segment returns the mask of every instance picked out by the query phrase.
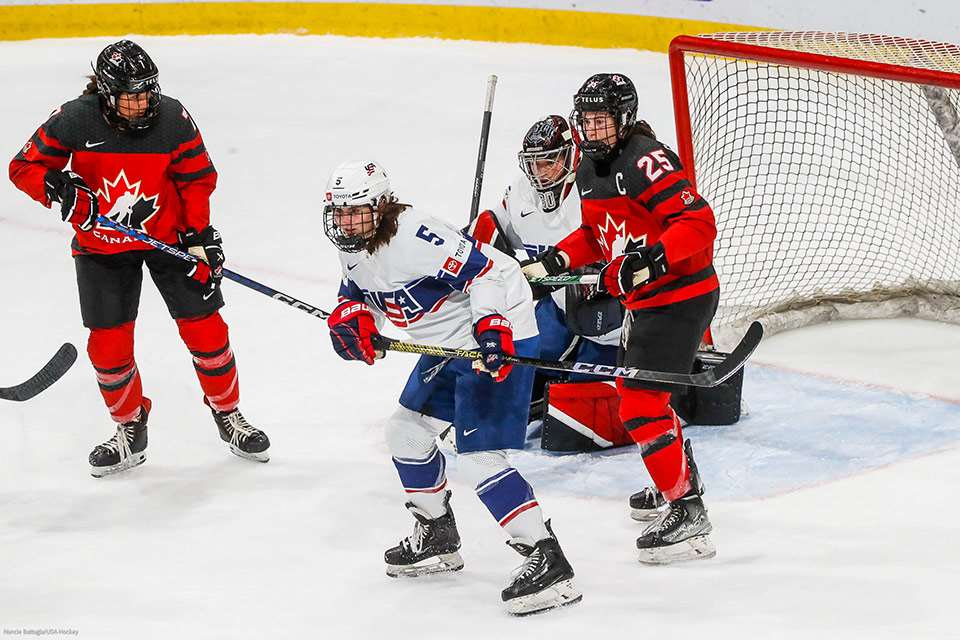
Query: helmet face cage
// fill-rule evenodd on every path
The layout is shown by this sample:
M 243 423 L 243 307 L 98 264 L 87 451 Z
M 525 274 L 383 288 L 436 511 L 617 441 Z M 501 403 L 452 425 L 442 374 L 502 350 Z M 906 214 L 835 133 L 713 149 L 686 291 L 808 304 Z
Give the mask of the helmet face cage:
M 379 226 L 379 205 L 392 200 L 388 176 L 376 162 L 346 162 L 336 168 L 328 181 L 323 212 L 324 230 L 326 235 L 339 250 L 349 253 L 355 253 L 363 250 Z M 365 233 L 347 232 L 341 225 L 341 216 L 350 215 L 355 226 L 359 215 L 361 224 L 370 230 Z M 347 208 L 358 209 L 362 207 L 369 207 L 363 212 L 356 210 L 346 214 L 343 210 Z M 370 216 L 368 220 L 361 216 Z
M 588 79 L 574 97 L 574 107 L 570 117 L 577 131 L 581 151 L 595 160 L 603 160 L 609 157 L 629 135 L 636 121 L 637 109 L 637 94 L 630 79 L 620 74 L 597 74 Z M 604 140 L 593 140 L 587 136 L 584 127 L 584 113 L 600 112 L 609 114 L 612 118 L 616 129 L 616 142 L 612 145 Z
M 518 155 L 520 167 L 530 182 L 531 186 L 538 191 L 547 191 L 568 181 L 574 170 L 573 164 L 574 154 L 572 139 L 570 143 L 559 148 L 540 151 L 521 151 Z M 551 172 L 556 165 L 560 165 L 564 168 L 556 176 L 544 175 Z M 543 166 L 549 170 L 544 171 Z
M 120 130 L 142 130 L 151 126 L 157 117 L 162 96 L 158 80 L 158 69 L 144 50 L 133 42 L 124 40 L 107 46 L 99 55 L 94 70 L 97 88 L 104 116 L 110 125 Z M 135 118 L 124 117 L 120 112 L 121 94 L 137 95 L 147 93 L 147 105 L 143 113 Z
M 574 180 L 580 157 L 569 123 L 562 116 L 550 115 L 532 125 L 524 137 L 522 149 L 518 154 L 519 165 L 530 184 L 536 190 L 543 212 L 554 211 L 559 206 Z
M 324 208 L 323 213 L 324 231 L 329 240 L 341 251 L 348 253 L 356 253 L 362 251 L 365 247 L 372 234 L 365 235 L 361 234 L 347 234 L 338 223 L 338 218 L 342 215 L 341 211 L 344 207 L 328 203 Z M 378 224 L 377 206 L 372 206 L 369 213 L 355 213 L 351 215 L 369 215 L 374 233 Z M 364 205 L 349 205 L 353 207 L 358 207 Z

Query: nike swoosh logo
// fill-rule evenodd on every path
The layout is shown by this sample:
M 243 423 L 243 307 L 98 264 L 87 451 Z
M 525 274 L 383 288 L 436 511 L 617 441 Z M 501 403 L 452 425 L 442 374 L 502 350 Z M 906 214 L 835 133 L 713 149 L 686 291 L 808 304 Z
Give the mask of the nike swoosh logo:
M 595 189 L 589 189 L 581 191 L 581 196 L 584 196 L 592 192 Z
M 530 210 L 532 211 L 521 212 L 520 215 L 521 218 L 525 217 L 534 213 L 535 213 L 535 210 Z
M 471 435 L 474 432 L 478 430 L 478 428 L 476 428 L 469 430 L 465 430 L 463 433 L 464 437 Z
M 85 143 L 85 147 L 87 148 L 91 148 L 105 144 L 106 141 L 94 142 L 86 141 Z
M 355 268 L 360 263 L 355 263 L 355 264 L 347 266 L 347 270 L 349 271 Z

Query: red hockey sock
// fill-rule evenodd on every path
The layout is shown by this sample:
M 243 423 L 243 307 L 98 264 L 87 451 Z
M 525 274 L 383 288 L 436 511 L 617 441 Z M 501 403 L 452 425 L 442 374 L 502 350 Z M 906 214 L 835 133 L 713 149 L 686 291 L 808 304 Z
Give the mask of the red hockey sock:
M 142 382 L 134 358 L 134 323 L 130 322 L 119 326 L 103 329 L 99 328 L 90 330 L 87 348 L 89 358 L 94 367 L 102 396 L 114 421 L 122 423 L 135 419 L 143 402 Z
M 621 395 L 620 415 L 626 429 L 638 446 L 648 471 L 654 483 L 668 501 L 676 500 L 689 491 L 689 470 L 683 447 L 683 438 L 680 422 L 669 403 L 670 396 L 668 392 L 628 388 L 621 384 L 617 385 Z
M 239 404 L 239 384 L 234 355 L 229 344 L 228 328 L 218 311 L 200 318 L 178 319 L 177 323 L 180 335 L 192 355 L 198 378 L 209 406 L 218 411 L 232 411 Z

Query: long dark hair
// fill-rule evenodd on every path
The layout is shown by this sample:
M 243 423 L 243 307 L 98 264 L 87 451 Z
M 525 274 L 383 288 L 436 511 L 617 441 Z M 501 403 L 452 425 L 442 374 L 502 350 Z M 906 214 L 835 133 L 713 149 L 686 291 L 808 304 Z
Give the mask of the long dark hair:
M 398 202 L 392 195 L 389 200 L 381 200 L 377 207 L 379 222 L 377 229 L 373 236 L 366 242 L 365 247 L 368 253 L 373 254 L 380 248 L 387 245 L 397 232 L 399 215 L 413 205 Z
M 87 75 L 88 83 L 85 88 L 81 95 L 94 95 L 98 94 L 97 84 L 95 75 Z
M 636 135 L 641 135 L 652 139 L 657 140 L 656 136 L 650 124 L 644 120 L 638 120 L 634 124 L 628 137 Z

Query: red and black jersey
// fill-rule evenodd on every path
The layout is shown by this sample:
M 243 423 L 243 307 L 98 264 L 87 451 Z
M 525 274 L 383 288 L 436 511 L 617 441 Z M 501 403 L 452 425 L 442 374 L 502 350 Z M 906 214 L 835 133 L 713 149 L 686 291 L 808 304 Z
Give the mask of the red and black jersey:
M 63 170 L 68 164 L 97 195 L 101 214 L 169 243 L 177 243 L 177 230 L 193 229 L 200 230 L 209 225 L 209 198 L 216 186 L 217 175 L 195 123 L 180 102 L 168 96 L 162 96 L 157 119 L 149 129 L 141 132 L 120 132 L 108 125 L 101 112 L 98 95 L 85 95 L 63 105 L 41 126 L 9 164 L 10 178 L 17 187 L 45 206 L 52 205 L 45 192 L 44 176 L 49 169 Z M 133 250 L 145 250 L 151 247 L 113 230 L 97 226 L 89 232 L 76 231 L 73 247 L 74 253 L 110 254 Z
M 630 293 L 625 301 L 626 308 L 635 309 L 662 306 L 708 293 L 720 287 L 712 264 L 713 244 L 717 232 L 713 213 L 709 205 L 693 188 L 675 153 L 654 139 L 634 134 L 613 161 L 600 163 L 584 158 L 577 171 L 576 182 L 581 194 L 582 226 L 556 246 L 570 257 L 573 268 L 601 260 L 608 261 L 635 248 L 660 242 L 664 248 L 668 265 L 667 273 L 653 282 Z

